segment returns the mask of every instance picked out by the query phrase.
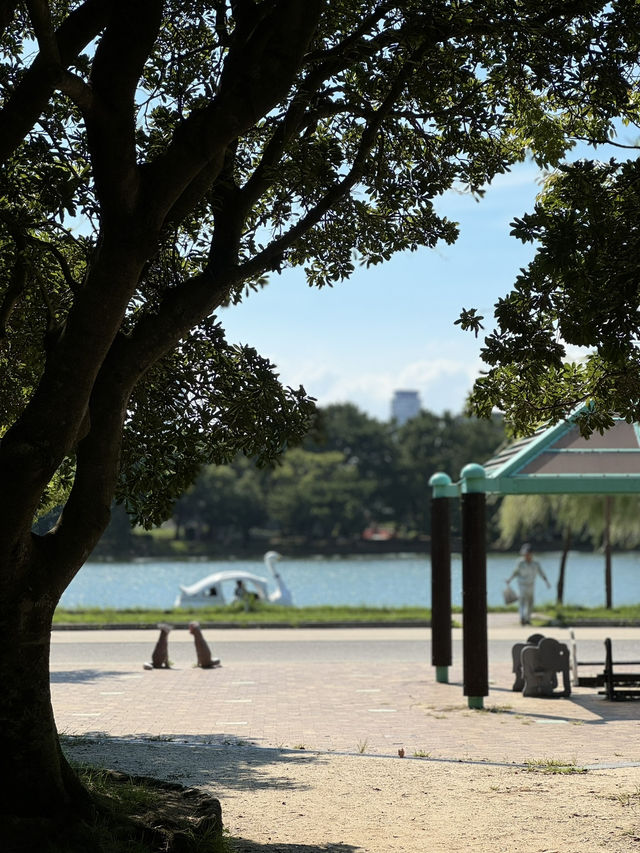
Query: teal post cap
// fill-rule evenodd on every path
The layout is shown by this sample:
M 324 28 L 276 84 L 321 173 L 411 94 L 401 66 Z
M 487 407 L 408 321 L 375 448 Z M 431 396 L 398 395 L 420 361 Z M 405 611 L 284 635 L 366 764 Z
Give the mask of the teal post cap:
M 464 479 L 477 479 L 481 478 L 484 479 L 485 475 L 485 469 L 481 464 L 475 463 L 469 463 L 462 468 L 461 473 L 461 477 Z
M 462 487 L 462 492 L 485 492 L 486 474 L 484 467 L 477 463 L 469 463 L 461 469 Z
M 429 479 L 429 486 L 432 487 L 432 494 L 434 498 L 448 498 L 456 495 L 457 490 L 455 486 L 453 486 L 451 478 L 445 472 L 436 472 Z
M 435 472 L 430 478 L 428 482 L 430 486 L 446 486 L 451 485 L 452 481 L 450 477 L 446 473 L 442 472 Z

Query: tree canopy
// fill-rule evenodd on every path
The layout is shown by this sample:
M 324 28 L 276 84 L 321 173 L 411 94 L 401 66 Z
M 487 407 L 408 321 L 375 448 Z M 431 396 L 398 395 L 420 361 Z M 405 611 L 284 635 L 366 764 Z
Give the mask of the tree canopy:
M 1 808 L 58 815 L 78 798 L 78 787 L 58 748 L 49 696 L 47 648 L 52 609 L 106 528 L 113 497 L 125 503 L 132 518 L 148 526 L 168 515 L 174 500 L 194 479 L 201 464 L 231 459 L 239 451 L 267 462 L 304 436 L 314 405 L 303 389 L 282 388 L 275 369 L 251 348 L 227 342 L 218 316 L 286 267 L 303 266 L 311 285 L 325 287 L 348 277 L 357 264 L 379 264 L 398 252 L 456 240 L 456 224 L 437 214 L 436 199 L 452 186 L 480 195 L 488 181 L 531 152 L 541 165 L 556 165 L 574 137 L 601 138 L 617 115 L 632 114 L 640 8 L 633 0 L 559 0 L 542 6 L 535 0 L 192 0 L 184 4 L 169 0 L 7 0 L 0 4 L 0 671 L 4 688 L 0 704 L 5 772 L 14 783 Z M 34 514 L 62 496 L 65 504 L 56 525 L 43 536 L 31 531 Z
M 584 435 L 611 427 L 616 412 L 631 421 L 640 420 L 640 278 L 638 274 L 638 241 L 640 163 L 637 146 L 616 142 L 613 128 L 606 125 L 585 138 L 593 145 L 610 143 L 630 158 L 603 162 L 589 158 L 561 164 L 548 174 L 532 213 L 525 213 L 512 221 L 512 236 L 537 246 L 533 261 L 519 274 L 512 291 L 495 305 L 496 328 L 485 339 L 482 357 L 489 369 L 475 384 L 469 407 L 476 413 L 487 416 L 494 408 L 500 409 L 517 433 L 530 432 L 542 424 L 557 422 L 585 403 L 577 421 Z M 615 100 L 626 135 L 637 130 L 640 118 L 638 95 L 638 68 L 630 65 L 622 87 L 627 94 Z M 637 24 L 624 31 L 621 16 L 607 38 L 617 40 L 621 51 L 619 74 L 626 57 L 636 55 L 640 37 Z M 458 323 L 478 333 L 484 320 L 475 310 L 464 311 Z M 611 21 L 615 21 L 621 7 L 610 8 Z M 599 61 L 594 57 L 594 74 Z
M 423 544 L 431 529 L 427 481 L 437 471 L 450 471 L 455 476 L 467 462 L 487 460 L 505 440 L 501 418 L 488 421 L 423 411 L 400 428 L 391 422 L 379 422 L 349 403 L 320 407 L 302 448 L 288 448 L 277 465 L 259 469 L 241 454 L 230 465 L 206 465 L 193 486 L 177 501 L 172 514 L 176 540 L 189 539 L 188 544 L 168 541 L 165 537 L 172 524 L 153 536 L 132 535 L 131 530 L 123 529 L 121 513 L 117 511 L 99 545 L 101 555 L 152 553 L 182 553 L 184 548 L 197 554 L 220 553 L 220 548 L 247 548 L 255 552 L 271 546 L 288 550 L 293 546 L 311 548 L 360 547 L 364 532 L 392 534 L 404 549 L 409 540 Z M 459 535 L 459 517 L 454 509 L 452 532 Z

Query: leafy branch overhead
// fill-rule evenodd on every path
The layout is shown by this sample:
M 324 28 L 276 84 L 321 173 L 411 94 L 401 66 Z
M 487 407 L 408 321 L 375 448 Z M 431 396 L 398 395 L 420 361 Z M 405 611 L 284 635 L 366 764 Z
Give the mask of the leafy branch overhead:
M 556 420 L 567 415 L 577 404 L 590 403 L 581 418 L 581 428 L 585 434 L 611 426 L 611 414 L 618 412 L 631 421 L 640 419 L 640 281 L 637 265 L 640 163 L 636 160 L 601 162 L 583 160 L 560 168 L 552 175 L 533 212 L 513 221 L 513 235 L 537 245 L 535 258 L 517 279 L 513 292 L 499 301 L 494 309 L 498 328 L 487 336 L 482 355 L 490 370 L 476 383 L 472 403 L 477 412 L 487 412 L 496 405 L 522 430 L 532 429 L 542 420 Z
M 485 417 L 496 408 L 501 410 L 515 433 L 533 432 L 539 425 L 560 420 L 585 403 L 578 424 L 585 435 L 611 427 L 615 412 L 634 422 L 640 418 L 640 301 L 638 268 L 639 164 L 634 152 L 631 159 L 603 162 L 589 159 L 554 164 L 532 213 L 513 219 L 511 235 L 536 247 L 535 259 L 519 274 L 512 291 L 495 305 L 495 329 L 486 337 L 481 356 L 489 369 L 475 384 L 468 410 Z M 628 137 L 638 126 L 638 66 L 627 62 L 638 51 L 637 5 L 613 3 L 606 13 L 606 28 L 588 51 L 588 61 L 577 76 L 586 92 L 602 84 L 602 99 L 610 98 L 610 108 L 616 110 Z M 637 150 L 636 146 L 617 142 L 610 118 L 613 112 L 599 116 L 592 110 L 590 133 L 570 131 L 573 138 L 595 145 L 609 143 L 621 150 Z M 479 334 L 475 309 L 462 311 L 458 324 Z M 589 113 L 586 100 L 568 110 L 571 115 Z M 621 51 L 617 59 L 605 50 L 615 44 Z
M 271 0 L 169 2 L 98 0 L 60 2 L 9 4 L 4 17 L 0 123 L 0 378 L 3 475 L 24 475 L 24 503 L 10 499 L 13 536 L 26 535 L 36 506 L 47 505 L 52 477 L 67 484 L 70 497 L 55 535 L 73 547 L 79 523 L 96 538 L 114 493 L 144 523 L 160 520 L 203 462 L 223 461 L 239 450 L 265 461 L 304 435 L 313 403 L 302 390 L 282 389 L 272 368 L 250 350 L 224 341 L 224 312 L 285 268 L 303 267 L 312 286 L 332 285 L 349 276 L 357 264 L 378 265 L 397 252 L 456 240 L 458 226 L 437 213 L 437 198 L 454 185 L 480 196 L 488 181 L 531 152 L 540 164 L 554 166 L 576 139 L 603 136 L 617 114 L 635 114 L 630 92 L 636 67 L 638 8 L 632 3 L 563 2 L 542 8 L 528 0 L 475 2 Z M 562 371 L 552 323 L 540 313 L 527 349 L 557 371 Z M 478 334 L 483 320 L 471 308 L 460 323 Z M 503 314 L 518 316 L 531 306 L 506 300 Z M 494 405 L 487 384 L 478 392 L 479 408 Z M 486 347 L 509 349 L 502 337 Z

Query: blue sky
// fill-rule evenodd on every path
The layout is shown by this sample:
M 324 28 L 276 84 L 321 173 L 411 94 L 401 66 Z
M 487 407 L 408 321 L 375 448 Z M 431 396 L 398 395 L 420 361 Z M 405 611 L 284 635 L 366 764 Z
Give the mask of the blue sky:
M 221 316 L 229 341 L 250 344 L 275 363 L 283 383 L 296 387 L 301 384 L 321 405 L 351 401 L 368 414 L 384 421 L 390 417 L 390 404 L 394 389 L 417 389 L 424 408 L 436 413 L 462 411 L 465 399 L 482 366 L 479 354 L 484 339 L 453 325 L 462 308 L 476 307 L 486 318 L 485 329 L 490 329 L 495 301 L 509 291 L 519 271 L 533 257 L 534 249 L 509 235 L 512 218 L 531 210 L 540 187 L 540 170 L 531 162 L 524 162 L 494 181 L 480 202 L 452 191 L 435 204 L 438 210 L 461 224 L 458 243 L 401 255 L 378 267 L 357 270 L 351 279 L 321 290 L 307 286 L 303 272 L 296 270 L 273 276 L 265 290 L 250 295 L 243 304 L 225 310 Z M 593 150 L 576 151 L 575 155 L 594 157 Z M 612 150 L 598 155 L 603 159 L 616 155 Z
M 379 420 L 389 419 L 391 398 L 395 389 L 413 389 L 419 391 L 423 408 L 439 413 L 445 410 L 459 412 L 481 366 L 479 355 L 482 339 L 453 325 L 462 307 L 476 307 L 489 320 L 495 300 L 508 292 L 519 270 L 532 256 L 533 250 L 509 235 L 511 219 L 531 209 L 539 188 L 539 171 L 533 163 L 524 163 L 495 181 L 481 202 L 453 192 L 446 195 L 436 205 L 439 212 L 460 223 L 460 238 L 455 245 L 399 255 L 386 264 L 367 269 L 357 269 L 351 279 L 321 290 L 309 287 L 301 269 L 273 275 L 267 288 L 252 294 L 240 305 L 225 310 L 221 316 L 229 341 L 250 344 L 275 363 L 283 383 L 296 387 L 301 384 L 321 405 L 349 401 Z

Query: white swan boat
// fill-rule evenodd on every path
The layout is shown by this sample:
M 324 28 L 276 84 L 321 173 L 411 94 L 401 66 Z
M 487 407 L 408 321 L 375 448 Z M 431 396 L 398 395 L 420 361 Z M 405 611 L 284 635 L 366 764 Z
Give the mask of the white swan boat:
M 174 603 L 175 608 L 185 607 L 221 605 L 240 599 L 245 595 L 254 596 L 259 600 L 278 604 L 284 606 L 293 606 L 292 595 L 273 564 L 282 557 L 278 552 L 270 551 L 264 555 L 265 565 L 272 574 L 276 587 L 273 591 L 269 591 L 269 579 L 244 570 L 230 570 L 213 573 L 188 586 L 180 585 L 180 592 Z

